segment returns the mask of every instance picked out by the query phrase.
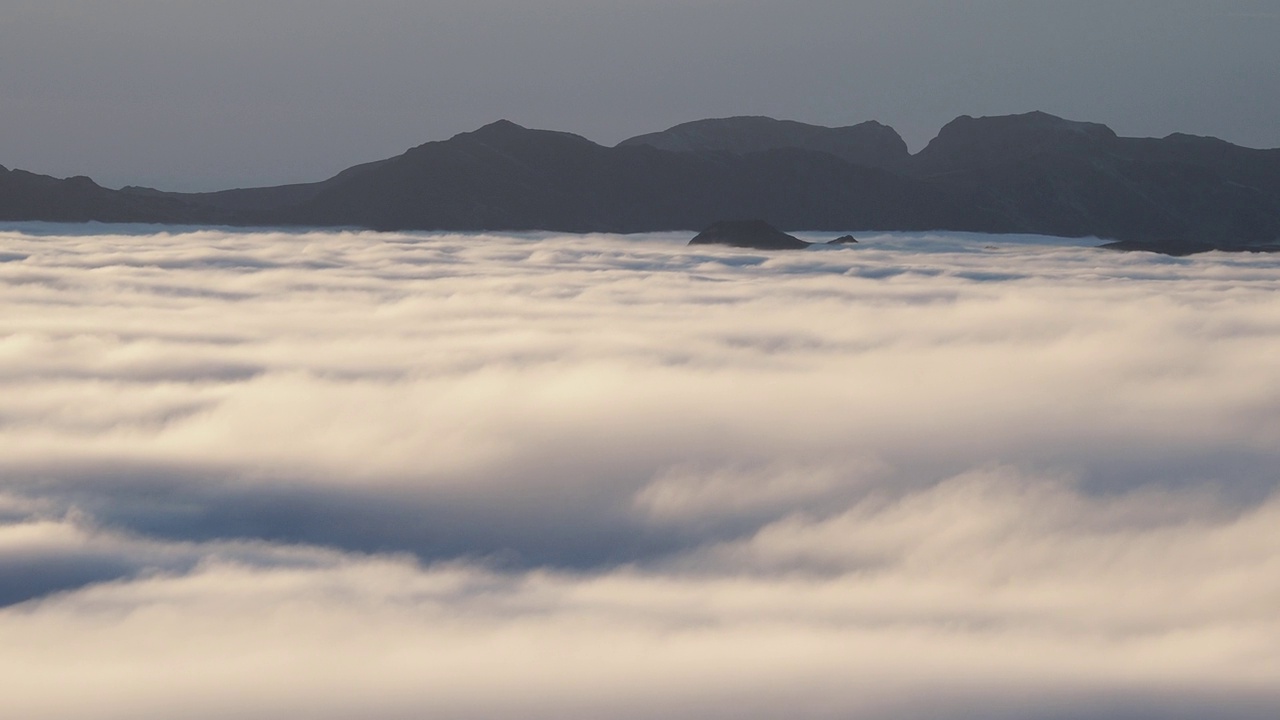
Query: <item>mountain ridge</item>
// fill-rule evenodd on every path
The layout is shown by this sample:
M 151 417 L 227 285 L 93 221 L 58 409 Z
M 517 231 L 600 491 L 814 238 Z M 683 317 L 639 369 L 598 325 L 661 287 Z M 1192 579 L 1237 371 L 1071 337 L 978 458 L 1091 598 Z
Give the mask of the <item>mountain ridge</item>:
M 643 145 L 674 152 L 722 151 L 738 154 L 744 154 L 788 147 L 826 152 L 851 163 L 880 168 L 891 168 L 905 161 L 910 155 L 906 143 L 894 129 L 875 121 L 868 121 L 857 125 L 833 128 L 759 116 L 738 116 L 726 118 L 705 119 L 680 124 L 663 131 L 636 136 L 622 141 L 616 147 Z
M 894 129 L 871 121 L 838 129 L 754 116 L 700 120 L 628 139 L 610 148 L 569 132 L 528 129 L 506 119 L 411 148 L 400 155 L 354 166 L 320 182 L 204 193 L 177 193 L 134 187 L 110 191 L 83 177 L 60 179 L 0 168 L 0 220 L 32 220 L 342 226 L 395 230 L 524 230 L 632 232 L 699 229 L 724 218 L 757 217 L 789 230 L 937 230 L 1032 233 L 1113 240 L 1117 247 L 1183 254 L 1207 249 L 1262 250 L 1280 245 L 1280 151 L 1245 148 L 1218 139 L 1175 133 L 1162 138 L 1123 138 L 1104 125 L 1033 113 L 976 118 L 962 115 L 943 127 L 927 146 L 912 156 Z

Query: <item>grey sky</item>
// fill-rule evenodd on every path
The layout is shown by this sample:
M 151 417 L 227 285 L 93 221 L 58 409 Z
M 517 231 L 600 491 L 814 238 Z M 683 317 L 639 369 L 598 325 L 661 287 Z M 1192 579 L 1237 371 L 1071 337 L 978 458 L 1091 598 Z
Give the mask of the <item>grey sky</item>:
M 1039 1 L 843 0 L 418 0 L 0 0 L 0 164 L 57 175 L 88 174 L 106 185 L 145 184 L 175 189 L 206 189 L 321 179 L 357 162 L 380 158 L 505 117 L 522 124 L 573 131 L 605 144 L 700 117 L 758 113 L 835 126 L 873 119 L 894 125 L 917 150 L 950 118 L 1033 110 L 1107 123 L 1122 134 L 1160 136 L 1175 131 L 1213 135 L 1254 147 L 1280 147 L 1280 5 L 1272 0 Z

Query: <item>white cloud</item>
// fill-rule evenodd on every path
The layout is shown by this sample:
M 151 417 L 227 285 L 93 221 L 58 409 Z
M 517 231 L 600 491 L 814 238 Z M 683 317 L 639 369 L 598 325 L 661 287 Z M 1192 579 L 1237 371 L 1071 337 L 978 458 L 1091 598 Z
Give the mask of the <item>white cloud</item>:
M 0 251 L 24 258 L 0 266 L 0 600 L 0 674 L 15 681 L 0 696 L 0 715 L 37 718 L 122 717 L 601 717 L 1189 717 L 1273 718 L 1280 703 L 1280 549 L 1275 467 L 1280 467 L 1279 261 L 1249 254 L 1173 259 L 1003 237 L 868 236 L 857 249 L 771 255 L 682 246 L 678 237 L 479 236 L 197 231 L 180 235 L 45 233 L 0 232 Z

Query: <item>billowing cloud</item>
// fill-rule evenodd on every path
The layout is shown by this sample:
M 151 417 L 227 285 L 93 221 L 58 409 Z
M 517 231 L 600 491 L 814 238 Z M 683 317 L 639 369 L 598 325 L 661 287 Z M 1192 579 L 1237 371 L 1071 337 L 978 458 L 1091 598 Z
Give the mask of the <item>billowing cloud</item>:
M 1118 253 L 1042 238 L 906 235 L 868 236 L 857 248 L 772 255 L 684 245 L 682 236 L 516 236 L 194 231 L 20 226 L 0 234 L 0 452 L 0 667 L 0 715 L 33 718 L 157 717 L 637 717 L 1274 718 L 1280 708 L 1280 501 L 1279 261 L 1271 256 L 1213 254 L 1181 259 Z

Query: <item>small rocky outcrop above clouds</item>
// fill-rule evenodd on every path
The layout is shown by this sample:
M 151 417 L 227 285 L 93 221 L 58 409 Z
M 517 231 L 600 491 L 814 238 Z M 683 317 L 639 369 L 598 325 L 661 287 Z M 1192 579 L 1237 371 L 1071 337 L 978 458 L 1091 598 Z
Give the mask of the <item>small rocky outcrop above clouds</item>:
M 808 248 L 810 244 L 777 229 L 763 220 L 738 220 L 716 222 L 701 232 L 690 241 L 689 245 L 725 245 L 735 247 L 762 250 L 787 250 Z
M 852 235 L 844 235 L 829 241 L 825 244 L 832 245 L 840 245 L 857 244 L 859 241 Z

